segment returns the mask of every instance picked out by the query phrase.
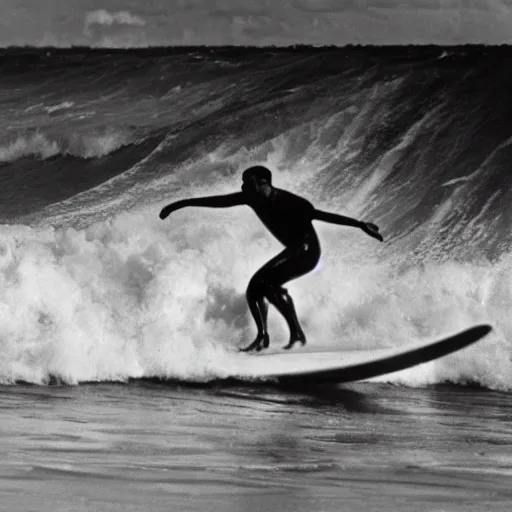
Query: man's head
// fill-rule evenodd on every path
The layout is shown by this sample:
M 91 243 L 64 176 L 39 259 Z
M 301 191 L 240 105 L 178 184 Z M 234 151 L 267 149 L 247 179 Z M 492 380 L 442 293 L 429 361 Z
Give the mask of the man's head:
M 242 190 L 248 193 L 257 194 L 269 197 L 272 190 L 272 175 L 270 170 L 263 166 L 254 166 L 244 170 L 242 177 L 243 181 Z

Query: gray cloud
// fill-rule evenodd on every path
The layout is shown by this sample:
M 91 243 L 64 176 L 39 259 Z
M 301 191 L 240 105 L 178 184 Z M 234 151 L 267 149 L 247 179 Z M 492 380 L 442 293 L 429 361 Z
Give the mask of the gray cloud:
M 268 0 L 262 0 L 250 2 L 246 2 L 238 0 L 217 0 L 211 3 L 212 8 L 208 12 L 209 16 L 228 18 L 232 18 L 236 16 L 244 17 L 245 16 L 259 16 L 272 17 L 272 7 Z
M 134 15 L 127 11 L 112 12 L 102 9 L 87 13 L 85 21 L 86 27 L 94 24 L 111 26 L 115 24 L 126 25 L 133 25 L 144 26 L 146 23 L 141 17 Z
M 266 23 L 252 17 L 248 19 L 237 18 L 237 27 L 239 35 L 242 35 L 257 40 L 257 39 L 273 37 L 274 39 L 277 34 L 283 35 L 283 32 L 286 32 L 287 28 L 285 23 L 281 23 L 273 20 L 268 20 Z
M 294 8 L 302 11 L 316 13 L 325 13 L 344 12 L 352 10 L 360 10 L 365 8 L 367 0 L 323 0 L 293 0 L 292 4 Z
M 417 10 L 415 9 L 430 10 L 449 10 L 472 9 L 486 11 L 491 10 L 491 1 L 496 2 L 500 0 L 294 0 L 292 4 L 295 8 L 306 12 L 325 13 L 339 13 L 352 11 L 363 12 L 369 9 L 374 10 L 400 9 Z M 512 0 L 504 0 L 511 4 Z

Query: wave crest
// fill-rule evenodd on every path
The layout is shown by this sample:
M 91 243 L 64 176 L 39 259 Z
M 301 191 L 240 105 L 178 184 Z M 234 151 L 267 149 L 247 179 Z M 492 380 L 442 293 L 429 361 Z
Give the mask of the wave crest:
M 93 131 L 54 135 L 38 130 L 29 130 L 12 137 L 0 144 L 0 162 L 7 163 L 29 157 L 39 158 L 45 160 L 58 155 L 75 157 L 85 159 L 100 158 L 108 155 L 126 146 L 143 141 L 136 129 L 124 129 L 107 126 Z

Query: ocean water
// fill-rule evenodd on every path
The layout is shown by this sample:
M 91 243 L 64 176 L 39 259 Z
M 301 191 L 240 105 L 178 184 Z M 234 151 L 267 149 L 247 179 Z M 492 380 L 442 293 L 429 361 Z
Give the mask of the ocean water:
M 294 510 L 301 512 L 318 511 L 508 511 L 512 500 L 510 448 L 512 441 L 510 396 L 504 392 L 470 390 L 451 386 L 423 389 L 364 384 L 304 390 L 281 390 L 265 387 L 195 388 L 140 382 L 136 384 L 104 384 L 46 388 L 18 386 L 0 394 L 0 498 L 3 510 L 16 511 L 204 511 L 231 510 L 235 511 Z
M 0 498 L 8 510 L 263 510 L 270 506 L 285 510 L 509 510 L 512 457 L 509 401 L 512 384 L 511 180 L 511 58 L 507 48 L 301 48 L 290 49 L 168 48 L 141 50 L 110 50 L 31 48 L 2 50 L 0 84 L 0 349 L 0 451 Z M 251 273 L 281 249 L 249 209 L 183 209 L 163 222 L 157 217 L 162 206 L 179 198 L 239 191 L 241 170 L 256 163 L 271 167 L 276 185 L 306 197 L 319 208 L 375 222 L 386 239 L 383 245 L 353 229 L 317 223 L 324 259 L 313 273 L 289 284 L 310 346 L 334 349 L 367 349 L 398 346 L 484 321 L 493 324 L 493 333 L 471 347 L 439 360 L 370 382 L 314 389 L 285 389 L 265 383 L 229 386 L 217 381 L 228 372 L 233 350 L 253 339 L 255 332 L 243 295 Z M 288 335 L 281 317 L 270 310 L 271 344 L 285 344 Z

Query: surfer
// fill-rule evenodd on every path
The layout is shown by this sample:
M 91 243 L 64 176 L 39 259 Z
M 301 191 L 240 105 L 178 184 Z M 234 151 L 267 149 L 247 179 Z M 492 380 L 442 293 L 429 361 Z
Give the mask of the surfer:
M 284 250 L 261 267 L 250 280 L 246 292 L 246 298 L 257 327 L 257 335 L 255 340 L 240 351 L 259 351 L 269 346 L 269 335 L 267 327 L 267 301 L 274 305 L 286 320 L 290 331 L 289 343 L 283 348 L 290 349 L 297 343 L 305 345 L 306 337 L 297 317 L 292 298 L 283 285 L 287 282 L 311 271 L 316 267 L 321 254 L 320 243 L 311 221 L 318 220 L 330 223 L 360 228 L 368 235 L 382 242 L 383 238 L 375 224 L 356 220 L 348 217 L 315 209 L 309 201 L 292 193 L 273 186 L 271 171 L 263 166 L 253 166 L 243 171 L 241 192 L 179 200 L 164 207 L 159 216 L 164 219 L 180 208 L 191 206 L 199 207 L 222 208 L 244 205 L 251 207 L 256 214 L 277 240 L 285 246 Z

